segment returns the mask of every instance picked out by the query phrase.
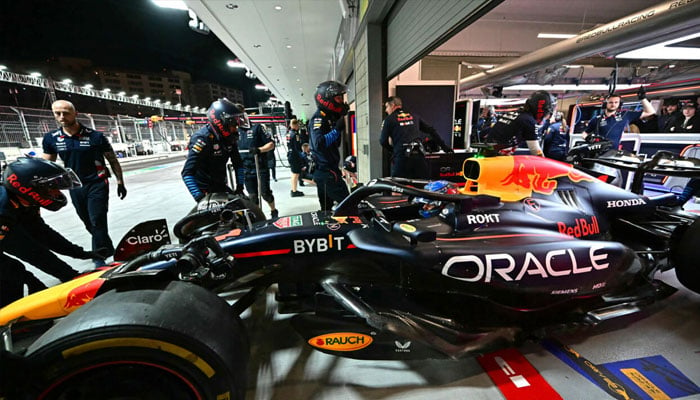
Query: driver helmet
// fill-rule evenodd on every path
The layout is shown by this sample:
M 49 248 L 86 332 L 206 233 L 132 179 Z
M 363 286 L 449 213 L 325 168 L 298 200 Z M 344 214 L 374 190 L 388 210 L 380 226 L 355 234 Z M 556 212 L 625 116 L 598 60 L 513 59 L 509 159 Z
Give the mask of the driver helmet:
M 227 142 L 232 142 L 236 140 L 238 136 L 238 126 L 244 127 L 248 122 L 245 112 L 229 100 L 225 98 L 220 98 L 211 104 L 207 111 L 207 116 L 209 123 L 217 134 L 224 138 Z
M 347 114 L 348 106 L 342 99 L 338 99 L 337 96 L 343 96 L 347 91 L 347 87 L 339 82 L 335 81 L 326 81 L 321 83 L 317 86 L 314 99 L 317 106 L 320 110 L 335 117 L 339 117 Z
M 6 166 L 3 176 L 3 186 L 9 191 L 28 204 L 42 207 L 55 212 L 67 204 L 66 196 L 60 190 L 65 189 L 71 189 L 83 186 L 76 174 L 70 169 L 66 169 L 55 163 L 41 158 L 21 157 Z
M 532 114 L 537 123 L 540 123 L 544 118 L 552 113 L 557 100 L 547 91 L 540 90 L 534 92 L 526 101 L 524 107 L 524 111 Z
M 420 215 L 425 218 L 432 217 L 438 215 L 442 209 L 442 201 L 418 197 L 413 200 L 414 203 L 422 203 L 423 205 L 419 212 Z M 455 186 L 451 182 L 443 180 L 432 181 L 425 185 L 424 189 L 432 192 L 446 194 L 457 194 L 459 193 Z

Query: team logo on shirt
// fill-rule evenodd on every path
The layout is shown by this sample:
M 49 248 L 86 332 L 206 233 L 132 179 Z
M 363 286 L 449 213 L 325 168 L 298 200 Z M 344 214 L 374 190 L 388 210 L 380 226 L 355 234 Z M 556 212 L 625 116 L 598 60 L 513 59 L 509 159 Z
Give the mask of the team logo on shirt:
M 206 146 L 206 142 L 202 139 L 198 139 L 193 146 L 192 149 L 193 152 L 197 153 L 201 152 L 204 147 Z

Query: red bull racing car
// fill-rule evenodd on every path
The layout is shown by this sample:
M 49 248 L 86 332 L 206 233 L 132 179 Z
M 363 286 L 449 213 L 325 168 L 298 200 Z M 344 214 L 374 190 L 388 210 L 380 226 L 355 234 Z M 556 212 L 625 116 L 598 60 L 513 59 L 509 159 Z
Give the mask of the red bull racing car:
M 696 292 L 700 291 L 698 268 L 700 225 L 695 215 L 674 207 L 675 196 L 649 197 L 606 184 L 563 163 L 529 155 L 467 159 L 463 166 L 466 185 L 456 194 L 431 192 L 389 180 L 377 180 L 357 189 L 331 213 L 315 212 L 256 222 L 256 218 L 238 198 L 214 204 L 185 218 L 173 229 L 181 244 L 168 244 L 168 231 L 161 220 L 140 224 L 120 242 L 119 251 L 128 261 L 24 298 L 0 310 L 3 341 L 0 393 L 8 398 L 33 399 L 243 399 L 245 391 L 248 344 L 242 315 L 264 291 L 276 284 L 279 312 L 295 314 L 289 321 L 310 346 L 328 354 L 361 359 L 410 359 L 466 357 L 544 337 L 558 327 L 591 325 L 633 313 L 677 290 L 654 277 L 660 271 L 675 268 L 679 281 Z M 665 156 L 651 160 L 609 159 L 603 162 L 636 171 L 700 176 L 700 166 L 694 161 Z M 426 218 L 419 212 L 427 201 L 440 211 Z

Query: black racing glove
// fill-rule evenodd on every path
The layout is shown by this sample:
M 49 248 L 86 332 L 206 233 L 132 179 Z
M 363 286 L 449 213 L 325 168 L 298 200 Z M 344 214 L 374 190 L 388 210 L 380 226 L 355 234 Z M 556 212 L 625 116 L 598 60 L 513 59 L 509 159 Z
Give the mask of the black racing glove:
M 335 129 L 338 133 L 342 134 L 344 132 L 345 128 L 345 119 L 342 117 L 338 119 L 335 124 Z
M 126 196 L 127 195 L 127 191 L 124 184 L 123 183 L 117 185 L 117 193 L 119 198 L 123 200 Z
M 251 146 L 249 149 L 249 153 L 252 155 L 257 155 L 261 154 L 261 152 L 259 148 L 254 146 Z
M 642 100 L 646 98 L 646 91 L 644 87 L 645 86 L 640 86 L 637 93 L 638 99 L 638 100 Z

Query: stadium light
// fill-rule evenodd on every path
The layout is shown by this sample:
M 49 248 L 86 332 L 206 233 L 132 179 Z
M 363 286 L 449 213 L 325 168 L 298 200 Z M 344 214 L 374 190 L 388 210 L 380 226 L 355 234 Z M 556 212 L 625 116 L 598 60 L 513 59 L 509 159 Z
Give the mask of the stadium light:
M 187 11 L 189 9 L 188 8 L 184 1 L 180 0 L 152 0 L 153 3 L 159 7 L 164 8 L 176 9 L 181 10 Z
M 227 64 L 228 67 L 232 68 L 245 69 L 246 67 L 244 63 L 237 59 L 233 59 L 235 60 L 228 60 L 226 64 Z

